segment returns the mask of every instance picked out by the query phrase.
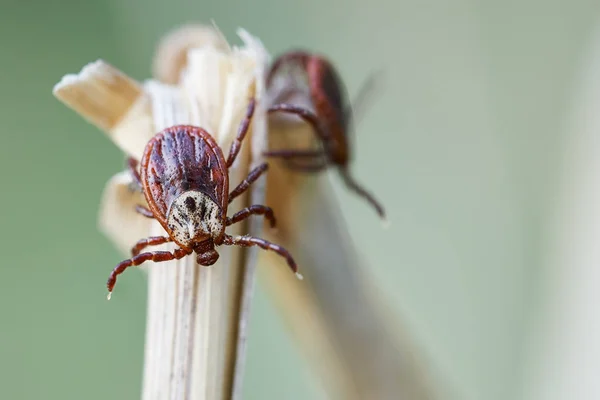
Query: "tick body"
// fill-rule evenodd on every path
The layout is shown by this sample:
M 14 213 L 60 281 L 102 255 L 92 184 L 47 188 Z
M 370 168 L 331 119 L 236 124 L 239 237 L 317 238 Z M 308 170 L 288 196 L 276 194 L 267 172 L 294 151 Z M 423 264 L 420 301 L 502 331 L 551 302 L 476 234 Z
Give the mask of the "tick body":
M 346 102 L 347 97 L 344 86 L 334 66 L 322 56 L 302 51 L 292 51 L 282 55 L 273 62 L 267 77 L 267 86 L 272 86 L 275 77 L 281 74 L 292 75 L 305 81 L 303 87 L 290 86 L 283 89 L 268 112 L 281 112 L 297 115 L 312 126 L 321 146 L 316 150 L 311 149 L 277 150 L 266 152 L 265 156 L 283 159 L 288 168 L 299 171 L 310 172 L 320 172 L 332 164 L 337 167 L 346 185 L 373 206 L 381 218 L 385 218 L 385 209 L 372 195 L 353 179 L 349 170 L 351 158 L 351 145 L 349 135 L 352 112 L 351 108 Z M 292 104 L 277 101 L 298 92 L 303 92 L 308 95 L 314 111 Z M 288 82 L 294 82 L 293 78 Z
M 211 135 L 201 128 L 188 125 L 173 126 L 158 133 L 147 143 L 138 172 L 138 163 L 133 159 L 129 159 L 130 170 L 146 198 L 148 208 L 139 206 L 135 209 L 145 217 L 157 219 L 169 236 L 152 237 L 140 240 L 132 249 L 132 258 L 121 262 L 112 272 L 107 283 L 109 298 L 116 283 L 116 279 L 126 268 L 150 261 L 158 262 L 179 259 L 195 253 L 197 264 L 209 266 L 215 263 L 219 257 L 216 247 L 220 245 L 257 246 L 277 253 L 284 257 L 292 270 L 301 278 L 297 271 L 297 265 L 287 250 L 263 239 L 246 236 L 230 236 L 225 231 L 226 227 L 253 215 L 263 215 L 274 226 L 275 220 L 272 210 L 264 205 L 253 205 L 238 212 L 231 217 L 227 217 L 228 205 L 238 196 L 245 192 L 267 169 L 267 164 L 263 164 L 254 169 L 233 191 L 229 192 L 229 169 L 238 155 L 254 111 L 255 103 L 252 99 L 237 136 L 231 146 L 227 160 Z M 173 241 L 178 247 L 172 252 L 161 251 L 139 253 L 147 247 L 162 244 Z

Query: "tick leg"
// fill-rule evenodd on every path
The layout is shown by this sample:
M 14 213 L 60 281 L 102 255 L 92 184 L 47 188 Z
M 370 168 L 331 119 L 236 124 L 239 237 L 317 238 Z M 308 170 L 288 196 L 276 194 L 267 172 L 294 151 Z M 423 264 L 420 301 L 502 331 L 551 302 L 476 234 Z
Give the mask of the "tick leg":
M 111 294 L 116 283 L 117 276 L 124 272 L 125 269 L 132 266 L 137 266 L 146 261 L 160 262 L 173 260 L 174 259 L 180 259 L 191 253 L 182 249 L 175 249 L 172 253 L 164 251 L 142 253 L 131 258 L 123 261 L 115 267 L 111 273 L 107 282 L 107 287 L 109 292 L 108 299 L 110 299 Z
M 252 170 L 248 175 L 229 195 L 229 204 L 237 197 L 246 191 L 252 183 L 256 181 L 263 173 L 267 171 L 268 167 L 268 163 L 263 163 Z
M 141 178 L 138 169 L 138 161 L 132 157 L 128 157 L 128 168 L 134 181 L 134 184 L 137 185 L 137 189 L 141 191 L 142 187 Z M 140 214 L 146 217 L 151 218 L 155 218 L 151 211 L 147 208 L 138 204 L 135 209 Z
M 223 244 L 230 245 L 235 245 L 243 247 L 258 246 L 263 249 L 273 251 L 285 258 L 289 266 L 299 279 L 302 279 L 302 275 L 297 272 L 298 268 L 296 263 L 290 253 L 284 248 L 263 239 L 249 236 L 232 236 L 226 234 L 224 238 Z
M 262 153 L 266 157 L 270 157 L 286 159 L 300 158 L 305 159 L 320 157 L 324 156 L 326 154 L 321 150 L 277 150 L 273 151 L 269 151 Z
M 369 202 L 376 210 L 381 219 L 386 219 L 384 207 L 376 200 L 374 196 L 370 193 L 354 180 L 347 169 L 340 169 L 340 172 L 343 178 L 345 183 L 349 188 Z
M 231 167 L 237 156 L 240 150 L 242 142 L 247 134 L 252 117 L 254 113 L 256 101 L 252 98 L 248 106 L 247 110 L 246 115 L 239 128 L 237 136 L 233 142 L 230 148 L 229 154 L 227 160 L 227 168 Z
M 226 225 L 228 226 L 241 221 L 246 218 L 252 215 L 263 215 L 269 222 L 273 229 L 276 225 L 276 220 L 274 216 L 273 210 L 269 207 L 262 205 L 252 205 L 237 212 L 231 218 L 227 218 Z
M 127 161 L 128 163 L 128 168 L 133 178 L 135 183 L 141 188 L 142 187 L 141 178 L 138 169 L 138 162 L 135 158 L 131 157 L 129 157 Z
M 326 154 L 323 150 L 277 150 L 263 153 L 266 157 L 274 157 L 281 158 L 289 169 L 304 172 L 317 172 L 322 170 L 327 167 L 327 162 L 325 158 Z
M 269 108 L 268 112 L 283 112 L 296 115 L 311 125 L 318 136 L 323 140 L 325 140 L 327 136 L 321 128 L 320 122 L 318 117 L 308 109 L 290 104 L 285 103 L 281 103 L 273 106 Z
M 154 219 L 154 215 L 153 214 L 149 209 L 145 207 L 140 205 L 136 205 L 135 210 L 140 214 L 148 218 L 150 218 Z
M 139 255 L 140 251 L 149 246 L 154 246 L 173 241 L 170 237 L 158 236 L 156 237 L 151 237 L 143 239 L 137 242 L 135 246 L 131 250 L 132 256 Z
M 327 160 L 323 158 L 319 159 L 297 159 L 293 158 L 291 159 L 285 159 L 283 160 L 287 168 L 291 170 L 302 172 L 318 172 L 324 170 L 328 165 Z
M 321 171 L 327 167 L 327 163 L 311 164 L 303 164 L 294 162 L 294 160 L 286 160 L 286 167 L 291 170 L 301 172 L 305 172 L 310 173 L 317 172 Z

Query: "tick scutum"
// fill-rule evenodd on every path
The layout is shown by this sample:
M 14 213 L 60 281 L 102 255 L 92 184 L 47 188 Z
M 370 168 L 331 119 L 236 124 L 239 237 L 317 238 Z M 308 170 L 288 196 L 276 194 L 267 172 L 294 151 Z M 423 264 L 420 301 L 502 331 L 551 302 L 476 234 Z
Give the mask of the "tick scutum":
M 181 245 L 192 249 L 194 243 L 210 238 L 217 239 L 222 235 L 225 225 L 220 208 L 212 199 L 204 193 L 197 191 L 186 191 L 179 196 L 174 202 L 167 217 L 167 222 L 174 238 Z M 189 207 L 193 203 L 193 210 Z

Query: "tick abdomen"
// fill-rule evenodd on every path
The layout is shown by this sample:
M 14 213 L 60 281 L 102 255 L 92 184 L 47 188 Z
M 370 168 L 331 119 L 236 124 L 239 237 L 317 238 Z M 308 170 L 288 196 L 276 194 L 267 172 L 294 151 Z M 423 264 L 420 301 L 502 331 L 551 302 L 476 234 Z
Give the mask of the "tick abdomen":
M 148 156 L 148 171 L 149 183 L 157 182 L 157 187 L 151 187 L 156 203 L 163 208 L 163 213 L 167 212 L 170 204 L 182 193 L 189 190 L 198 190 L 211 193 L 213 198 L 217 198 L 217 188 L 219 180 L 211 179 L 211 170 L 220 164 L 219 156 L 210 147 L 205 139 L 182 128 L 171 132 L 157 136 Z
M 228 179 L 226 165 L 222 152 L 210 134 L 198 127 L 180 125 L 165 129 L 149 142 L 142 160 L 141 175 L 145 195 L 152 212 L 167 231 L 172 231 L 173 239 L 183 247 L 191 248 L 191 243 L 209 237 L 219 237 L 223 230 L 223 220 L 219 221 L 228 201 Z

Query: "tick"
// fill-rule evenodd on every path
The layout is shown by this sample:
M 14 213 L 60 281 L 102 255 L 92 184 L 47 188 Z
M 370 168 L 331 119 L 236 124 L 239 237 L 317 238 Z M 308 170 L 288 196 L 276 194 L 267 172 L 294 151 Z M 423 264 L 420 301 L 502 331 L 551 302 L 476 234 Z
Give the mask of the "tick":
M 269 112 L 282 112 L 296 115 L 311 125 L 321 145 L 318 150 L 306 149 L 275 150 L 266 152 L 264 156 L 282 159 L 290 170 L 309 172 L 319 172 L 331 165 L 336 166 L 348 188 L 352 190 L 371 204 L 382 219 L 385 219 L 385 210 L 375 197 L 354 180 L 350 173 L 351 150 L 349 134 L 350 124 L 352 117 L 352 109 L 346 102 L 347 96 L 341 80 L 335 68 L 327 59 L 322 56 L 302 51 L 291 51 L 282 55 L 275 60 L 271 66 L 267 76 L 267 87 L 272 87 L 274 77 L 279 73 L 298 74 L 305 80 L 307 88 L 298 88 L 293 85 L 284 88 L 279 98 L 291 95 L 306 89 L 315 112 L 293 104 L 277 103 L 269 108 Z
M 252 99 L 226 160 L 221 149 L 210 134 L 202 128 L 188 125 L 173 126 L 156 134 L 146 145 L 139 170 L 137 160 L 129 158 L 129 167 L 134 179 L 144 194 L 148 207 L 137 206 L 136 211 L 149 218 L 157 219 L 169 236 L 150 237 L 140 240 L 132 249 L 132 258 L 123 261 L 114 268 L 107 282 L 109 300 L 119 275 L 129 267 L 139 265 L 146 261 L 160 262 L 178 259 L 195 253 L 197 263 L 204 266 L 213 265 L 220 256 L 214 247 L 222 245 L 256 246 L 273 251 L 284 257 L 292 271 L 301 279 L 296 263 L 289 252 L 282 247 L 260 238 L 248 236 L 232 236 L 225 233 L 226 227 L 241 221 L 252 215 L 263 215 L 274 228 L 276 222 L 272 209 L 263 205 L 252 205 L 236 213 L 231 217 L 227 217 L 228 205 L 245 191 L 269 168 L 266 162 L 253 169 L 248 175 L 233 191 L 229 192 L 229 170 L 239 153 L 255 109 L 255 100 Z M 173 241 L 178 247 L 173 251 L 140 252 L 150 246 L 160 245 Z

